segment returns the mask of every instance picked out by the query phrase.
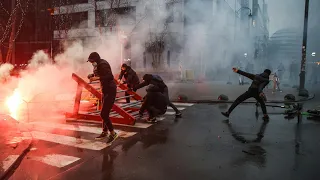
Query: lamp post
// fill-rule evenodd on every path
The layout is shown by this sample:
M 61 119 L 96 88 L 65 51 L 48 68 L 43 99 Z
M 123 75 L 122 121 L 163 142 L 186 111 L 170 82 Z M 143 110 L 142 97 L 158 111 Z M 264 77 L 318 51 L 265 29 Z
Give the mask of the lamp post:
M 305 6 L 304 23 L 303 37 L 302 52 L 301 66 L 300 73 L 300 77 L 299 94 L 297 95 L 304 97 L 308 97 L 309 95 L 308 91 L 305 88 L 305 75 L 306 57 L 307 42 L 308 24 L 308 16 L 309 4 L 309 0 L 306 0 L 305 2 Z
M 243 7 L 239 8 L 236 12 L 235 10 L 235 14 L 234 29 L 234 42 L 236 38 L 236 19 L 238 13 L 239 15 L 239 11 L 244 9 L 248 9 L 249 11 L 248 17 L 251 18 L 252 16 L 252 10 L 248 7 Z M 250 25 L 249 27 L 249 32 L 250 30 Z M 251 24 L 250 22 L 249 24 Z

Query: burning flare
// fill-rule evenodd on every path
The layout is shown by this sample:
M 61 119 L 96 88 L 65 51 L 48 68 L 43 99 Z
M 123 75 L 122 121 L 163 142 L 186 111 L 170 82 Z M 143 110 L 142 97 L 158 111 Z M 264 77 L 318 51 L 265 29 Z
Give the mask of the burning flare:
M 18 114 L 20 107 L 23 102 L 21 94 L 19 93 L 17 89 L 16 88 L 12 96 L 8 97 L 6 101 L 6 104 L 9 110 L 10 114 L 11 117 L 17 120 L 18 118 Z

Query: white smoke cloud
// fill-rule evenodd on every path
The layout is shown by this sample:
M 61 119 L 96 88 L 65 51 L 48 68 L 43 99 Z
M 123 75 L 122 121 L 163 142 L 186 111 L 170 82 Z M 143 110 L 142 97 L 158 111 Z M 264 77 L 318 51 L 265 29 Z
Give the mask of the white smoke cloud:
M 142 55 L 145 50 L 145 43 L 163 34 L 166 40 L 176 39 L 176 43 L 183 48 L 177 51 L 171 55 L 176 58 L 176 62 L 181 61 L 185 68 L 191 68 L 200 74 L 206 71 L 220 69 L 233 63 L 233 54 L 237 51 L 242 52 L 247 46 L 245 42 L 233 42 L 233 27 L 232 17 L 234 14 L 226 13 L 222 11 L 214 14 L 207 13 L 216 11 L 215 7 L 210 7 L 200 2 L 193 1 L 187 8 L 183 10 L 183 3 L 176 1 L 178 5 L 174 11 L 174 20 L 183 25 L 183 11 L 189 19 L 193 20 L 184 32 L 180 29 L 171 24 L 168 25 L 168 32 L 164 24 L 167 18 L 172 15 L 172 10 L 167 10 L 166 0 L 156 1 L 147 0 L 145 1 L 139 1 L 137 7 L 142 8 L 138 10 L 141 15 L 137 15 L 136 24 L 130 27 L 125 26 L 121 27 L 132 41 L 131 48 L 131 57 L 135 60 L 137 67 L 142 67 Z M 71 111 L 72 106 L 77 84 L 71 79 L 71 74 L 75 73 L 86 79 L 87 74 L 92 73 L 92 67 L 90 63 L 86 62 L 89 54 L 94 51 L 98 52 L 102 58 L 107 60 L 111 65 L 114 75 L 119 73 L 121 47 L 117 31 L 112 33 L 103 31 L 100 36 L 82 41 L 76 41 L 63 44 L 64 51 L 60 54 L 56 55 L 53 61 L 44 51 L 39 51 L 35 53 L 29 63 L 27 69 L 21 72 L 21 78 L 17 79 L 13 85 L 8 86 L 13 92 L 15 88 L 19 91 L 25 102 L 28 102 L 29 114 L 34 117 L 47 117 L 57 111 Z M 77 35 L 78 31 L 70 30 L 67 36 L 72 37 Z M 62 100 L 56 97 L 64 94 L 69 96 Z M 162 55 L 162 60 L 165 65 L 166 59 L 166 51 Z M 172 41 L 167 50 L 176 46 Z M 237 36 L 241 37 L 243 32 L 237 31 Z M 149 54 L 149 64 L 152 57 Z M 186 36 L 185 43 L 183 39 Z M 167 71 L 169 70 L 164 66 Z
M 6 63 L 4 65 L 3 63 L 0 67 L 0 79 L 7 78 L 9 75 L 10 77 L 10 71 L 13 70 L 14 66 L 12 64 Z

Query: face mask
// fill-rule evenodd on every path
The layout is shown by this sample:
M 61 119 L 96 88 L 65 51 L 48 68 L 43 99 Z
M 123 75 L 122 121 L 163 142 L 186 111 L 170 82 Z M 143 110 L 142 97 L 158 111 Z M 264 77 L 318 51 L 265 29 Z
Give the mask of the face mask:
M 92 63 L 93 67 L 96 67 L 98 65 L 96 64 L 98 63 L 94 62 Z

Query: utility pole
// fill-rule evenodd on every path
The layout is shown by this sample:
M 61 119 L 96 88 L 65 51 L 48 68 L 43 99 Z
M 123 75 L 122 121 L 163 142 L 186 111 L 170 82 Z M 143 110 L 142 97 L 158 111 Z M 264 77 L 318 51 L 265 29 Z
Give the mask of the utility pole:
M 306 97 L 310 96 L 309 95 L 308 91 L 305 88 L 305 76 L 306 56 L 307 42 L 308 24 L 308 16 L 309 4 L 309 0 L 306 0 L 305 3 L 305 8 L 304 23 L 303 38 L 302 53 L 301 66 L 300 79 L 299 96 Z

